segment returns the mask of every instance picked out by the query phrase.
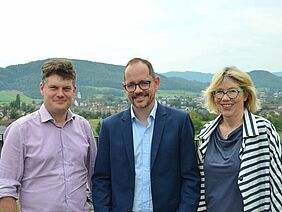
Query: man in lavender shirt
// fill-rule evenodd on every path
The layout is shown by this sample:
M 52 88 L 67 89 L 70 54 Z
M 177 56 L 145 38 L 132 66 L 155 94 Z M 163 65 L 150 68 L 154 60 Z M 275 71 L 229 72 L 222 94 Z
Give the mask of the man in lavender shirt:
M 76 89 L 75 81 L 76 79 L 76 73 L 73 65 L 70 61 L 61 59 L 56 59 L 45 62 L 42 66 L 42 81 L 40 85 L 40 91 L 44 98 L 44 102 L 39 110 L 32 113 L 17 120 L 8 127 L 4 135 L 4 144 L 1 155 L 0 166 L 0 212 L 16 212 L 16 200 L 19 199 L 20 207 L 22 212 L 81 212 L 90 210 L 90 205 L 87 200 L 90 195 L 88 188 L 92 188 L 90 184 L 95 162 L 97 148 L 91 128 L 87 120 L 71 112 L 70 108 Z

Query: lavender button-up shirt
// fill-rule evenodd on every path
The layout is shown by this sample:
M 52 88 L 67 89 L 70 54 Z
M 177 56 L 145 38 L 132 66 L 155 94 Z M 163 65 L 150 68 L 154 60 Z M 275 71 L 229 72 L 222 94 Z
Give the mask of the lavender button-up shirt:
M 89 211 L 90 206 L 87 202 L 88 186 L 91 188 L 90 182 L 93 172 L 96 153 L 96 145 L 90 125 L 85 119 L 68 111 L 68 117 L 63 127 L 56 126 L 51 116 L 48 112 L 43 104 L 39 110 L 29 115 L 22 117 L 10 125 L 7 129 L 4 135 L 4 144 L 1 155 L 0 164 L 0 197 L 12 196 L 19 199 L 22 212 L 44 212 L 76 212 Z

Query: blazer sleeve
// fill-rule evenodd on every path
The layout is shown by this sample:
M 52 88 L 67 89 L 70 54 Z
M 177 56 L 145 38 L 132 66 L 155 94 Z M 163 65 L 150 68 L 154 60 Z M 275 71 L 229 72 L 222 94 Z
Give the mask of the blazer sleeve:
M 196 211 L 199 203 L 200 193 L 200 178 L 198 166 L 197 157 L 194 139 L 194 127 L 189 115 L 187 114 L 181 133 L 181 172 L 182 180 L 181 199 L 178 210 L 179 212 L 190 211 Z
M 100 132 L 98 146 L 97 155 L 95 163 L 94 173 L 92 179 L 92 196 L 94 208 L 95 212 L 106 212 L 111 211 L 111 203 L 112 205 L 111 196 L 111 178 L 110 167 L 109 144 L 109 139 L 106 127 L 104 123 L 103 122 L 101 128 Z

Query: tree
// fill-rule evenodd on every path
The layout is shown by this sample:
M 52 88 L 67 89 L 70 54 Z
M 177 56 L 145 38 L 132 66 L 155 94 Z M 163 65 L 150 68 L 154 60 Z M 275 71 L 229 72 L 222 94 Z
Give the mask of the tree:
M 17 94 L 16 97 L 16 102 L 15 100 L 16 108 L 19 109 L 20 109 L 21 105 L 20 94 Z
M 100 119 L 97 124 L 96 129 L 95 127 L 96 135 L 97 136 L 99 136 L 100 129 L 101 127 L 101 119 Z
M 12 108 L 10 112 L 10 119 L 18 119 L 20 116 L 16 108 Z
M 21 105 L 20 94 L 17 94 L 16 96 L 16 100 L 11 102 L 10 103 L 10 107 L 18 109 L 22 108 L 21 107 Z
M 199 111 L 193 110 L 192 109 L 189 113 L 190 116 L 192 120 L 195 130 L 195 131 L 197 135 L 200 129 L 201 129 L 202 125 L 201 115 L 197 112 Z

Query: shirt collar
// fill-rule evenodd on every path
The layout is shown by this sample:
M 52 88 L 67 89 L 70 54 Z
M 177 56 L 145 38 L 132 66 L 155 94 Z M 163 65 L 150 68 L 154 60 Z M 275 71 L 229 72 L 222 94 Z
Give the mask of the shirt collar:
M 153 117 L 151 118 L 155 119 L 157 108 L 157 104 L 158 106 L 156 99 L 155 102 L 153 109 L 152 109 L 150 114 L 149 117 Z M 134 119 L 138 119 L 137 118 L 134 113 L 132 104 L 130 109 L 131 113 L 131 118 L 133 122 Z
M 44 104 L 45 103 L 43 103 L 40 108 L 39 111 L 40 116 L 41 118 L 41 122 L 55 121 L 54 120 L 53 118 L 46 108 Z M 66 122 L 67 122 L 75 118 L 75 116 L 71 111 L 69 108 L 67 114 L 67 118 Z

